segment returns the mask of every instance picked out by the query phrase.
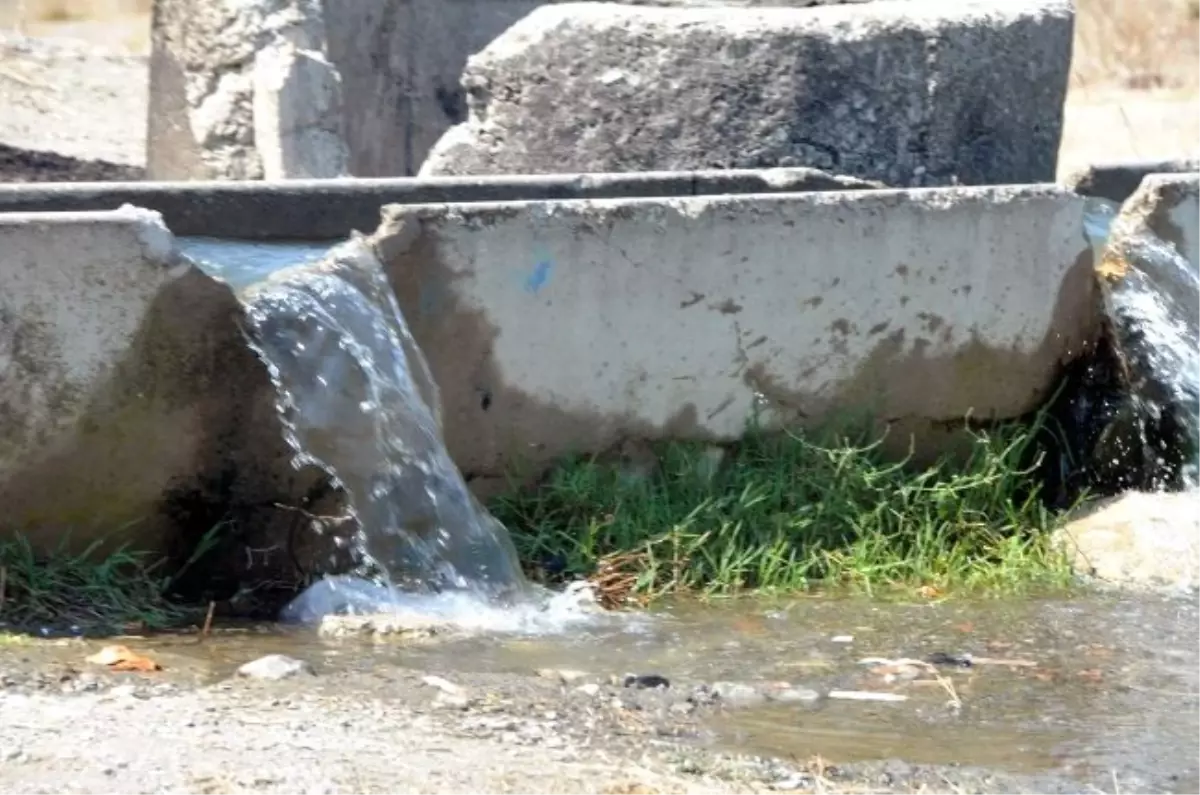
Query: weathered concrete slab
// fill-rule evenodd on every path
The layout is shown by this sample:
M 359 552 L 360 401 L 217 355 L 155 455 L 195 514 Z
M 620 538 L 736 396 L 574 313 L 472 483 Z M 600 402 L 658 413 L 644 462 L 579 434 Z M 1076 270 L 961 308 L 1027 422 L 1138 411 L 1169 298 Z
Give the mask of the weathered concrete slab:
M 1200 160 L 1178 160 L 1096 164 L 1072 173 L 1062 183 L 1079 194 L 1110 200 L 1117 203 L 1123 202 L 1134 193 L 1147 175 L 1196 172 L 1200 171 Z
M 384 204 L 711 195 L 880 188 L 878 183 L 831 175 L 812 169 L 769 169 L 752 171 L 702 171 L 601 174 L 529 175 L 420 179 L 407 178 L 366 180 L 362 179 L 294 180 L 282 183 L 246 182 L 144 182 L 36 185 L 0 185 L 0 212 L 50 212 L 107 210 L 130 204 L 158 211 L 174 234 L 249 240 L 338 240 L 355 230 L 368 231 L 378 226 L 380 209 Z
M 422 167 L 421 175 L 811 166 L 900 186 L 1050 182 L 1055 176 L 1073 28 L 1073 8 L 1067 0 L 1005 0 L 969 3 L 875 3 L 814 9 L 764 8 L 751 9 L 634 7 L 615 3 L 568 3 L 538 8 L 469 60 L 461 82 L 468 95 L 469 118 L 438 141 Z
M 1090 249 L 1082 234 L 1083 198 L 1051 186 L 1010 188 L 898 191 L 703 198 L 390 206 L 375 237 L 414 335 L 426 353 L 443 396 L 446 439 L 458 465 L 471 475 L 495 475 L 518 463 L 546 461 L 567 452 L 605 449 L 624 437 L 735 439 L 759 404 L 767 421 L 814 423 L 840 410 L 868 411 L 902 429 L 923 432 L 966 417 L 1012 417 L 1035 408 L 1053 386 L 1060 361 L 1079 353 L 1097 334 Z M 923 453 L 937 446 L 925 437 Z
M 254 145 L 262 164 L 264 178 L 268 180 L 334 178 L 348 175 L 349 152 L 343 136 L 343 104 L 340 75 L 320 52 L 299 49 L 288 40 L 273 43 L 256 52 L 253 78 Z
M 157 0 L 153 24 L 147 170 L 152 179 L 258 179 L 263 166 L 255 150 L 253 65 L 257 51 L 283 39 L 325 55 L 341 76 L 344 101 L 344 132 L 350 155 L 350 173 L 363 177 L 415 175 L 429 150 L 449 127 L 466 119 L 466 98 L 460 81 L 467 59 L 547 0 L 390 0 L 320 4 L 312 0 L 261 0 L 257 2 L 196 4 L 185 0 Z M 849 82 L 797 94 L 805 104 L 796 111 L 820 118 L 833 114 L 846 88 L 870 94 L 895 80 L 898 95 L 908 89 L 902 71 L 937 62 L 957 62 L 966 53 L 973 68 L 951 72 L 939 66 L 940 83 L 927 82 L 919 95 L 907 95 L 917 114 L 930 98 L 937 101 L 940 124 L 927 120 L 926 140 L 913 132 L 912 151 L 937 150 L 939 136 L 949 134 L 989 158 L 1011 158 L 1009 135 L 1031 133 L 1021 143 L 1036 150 L 1020 182 L 1054 178 L 1044 173 L 1042 145 L 1051 138 L 1056 148 L 1070 38 L 1069 6 L 1064 0 L 1031 15 L 1022 30 L 1009 30 L 1002 42 L 983 30 L 960 36 L 959 4 L 947 3 L 924 16 L 948 15 L 884 67 L 867 53 L 854 55 L 863 69 Z M 636 5 L 701 7 L 729 19 L 758 14 L 757 6 L 805 7 L 827 5 L 823 0 L 637 0 Z M 1014 0 L 996 0 L 962 24 L 989 24 L 1008 19 Z M 928 4 L 852 3 L 847 11 L 872 17 L 871 7 L 906 5 L 918 10 Z M 890 125 L 908 124 L 908 106 Z M 810 59 L 806 68 L 815 75 L 826 71 Z M 768 159 L 742 164 L 756 166 L 787 163 Z M 1029 114 L 1036 114 L 1041 127 L 1028 129 Z M 844 9 L 824 8 L 812 13 L 843 13 Z M 642 168 L 669 168 L 665 161 Z M 865 106 L 852 109 L 856 116 L 868 111 Z M 740 56 L 725 61 L 730 70 Z M 964 182 L 976 181 L 964 170 Z
M 245 547 L 226 549 L 240 562 L 225 569 L 232 576 L 248 567 L 277 572 L 291 569 L 296 550 L 272 549 L 263 539 L 284 537 L 295 516 L 280 516 L 273 503 L 293 504 L 312 479 L 291 470 L 290 455 L 278 431 L 266 371 L 245 345 L 237 321 L 241 310 L 231 290 L 201 273 L 180 257 L 174 239 L 154 212 L 128 208 L 110 212 L 0 215 L 0 456 L 0 499 L 5 507 L 4 533 L 23 533 L 39 552 L 66 542 L 78 550 L 99 539 L 107 550 L 121 544 L 169 556 L 189 553 L 201 535 L 239 506 L 259 510 L 257 522 L 235 535 L 237 543 L 259 547 L 257 558 L 247 564 Z

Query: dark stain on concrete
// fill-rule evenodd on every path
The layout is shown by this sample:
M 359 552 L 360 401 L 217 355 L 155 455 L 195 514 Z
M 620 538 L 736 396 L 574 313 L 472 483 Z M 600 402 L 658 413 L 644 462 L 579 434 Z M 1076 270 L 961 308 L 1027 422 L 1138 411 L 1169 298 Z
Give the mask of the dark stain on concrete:
M 722 302 L 711 306 L 710 308 L 723 314 L 730 315 L 738 314 L 743 311 L 743 306 L 737 303 L 732 299 L 727 299 Z
M 704 300 L 705 295 L 691 290 L 689 298 L 679 303 L 679 309 L 685 309 L 695 305 Z

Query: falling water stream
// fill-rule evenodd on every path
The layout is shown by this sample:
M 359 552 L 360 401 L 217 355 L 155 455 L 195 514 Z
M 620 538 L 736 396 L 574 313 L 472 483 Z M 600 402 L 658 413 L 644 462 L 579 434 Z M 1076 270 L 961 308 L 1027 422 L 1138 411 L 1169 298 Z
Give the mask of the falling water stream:
M 438 391 L 422 353 L 413 340 L 381 266 L 370 246 L 359 238 L 333 246 L 256 244 L 206 239 L 186 239 L 180 243 L 186 255 L 237 290 L 246 308 L 246 329 L 250 344 L 266 365 L 277 392 L 277 407 L 296 466 L 317 465 L 348 497 L 350 514 L 357 524 L 353 553 L 357 571 L 317 582 L 284 609 L 283 619 L 306 622 L 337 613 L 376 613 L 402 609 L 497 629 L 560 627 L 564 621 L 583 618 L 571 594 L 552 595 L 525 582 L 507 531 L 472 495 L 444 445 Z

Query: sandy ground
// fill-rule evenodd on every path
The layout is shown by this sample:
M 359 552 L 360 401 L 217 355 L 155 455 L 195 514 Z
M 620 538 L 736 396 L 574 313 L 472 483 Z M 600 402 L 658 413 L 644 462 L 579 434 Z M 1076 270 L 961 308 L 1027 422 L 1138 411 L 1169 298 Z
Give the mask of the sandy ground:
M 0 136 L 0 143 L 26 149 L 54 152 L 66 156 L 139 166 L 145 163 L 146 111 L 148 103 L 148 60 L 144 56 L 105 54 L 90 46 L 65 40 L 38 40 L 0 35 Z

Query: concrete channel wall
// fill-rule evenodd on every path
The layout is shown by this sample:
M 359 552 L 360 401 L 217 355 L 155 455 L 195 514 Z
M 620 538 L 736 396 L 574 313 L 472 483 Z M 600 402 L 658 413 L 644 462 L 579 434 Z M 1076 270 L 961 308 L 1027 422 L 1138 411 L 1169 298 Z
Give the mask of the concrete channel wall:
M 231 290 L 180 260 L 174 238 L 153 212 L 127 207 L 116 211 L 57 213 L 0 213 L 0 504 L 5 505 L 3 531 L 21 531 L 40 552 L 66 544 L 77 553 L 94 541 L 170 553 L 195 541 L 178 535 L 182 525 L 219 521 L 221 508 L 209 515 L 188 514 L 230 499 L 253 502 L 290 499 L 289 485 L 296 477 L 275 421 L 269 382 L 237 329 L 241 309 Z
M 598 450 L 628 436 L 727 439 L 741 435 L 758 401 L 770 421 L 811 424 L 840 411 L 867 411 L 896 427 L 902 447 L 917 432 L 919 453 L 938 453 L 936 429 L 966 418 L 1011 418 L 1035 408 L 1053 386 L 1061 362 L 1080 352 L 1097 333 L 1090 251 L 1081 230 L 1085 199 L 1051 186 L 669 199 L 406 206 L 389 207 L 377 238 L 401 304 L 442 388 L 448 442 L 460 465 L 471 472 L 498 474 L 517 457 L 545 461 L 572 450 Z
M 381 206 L 394 203 L 479 202 L 681 196 L 870 189 L 879 184 L 805 168 L 750 170 L 652 172 L 616 174 L 515 175 L 476 177 L 298 180 L 282 182 L 165 182 L 0 184 L 0 213 L 114 210 L 127 204 L 158 211 L 174 234 L 182 236 L 211 236 L 245 240 L 337 240 L 355 230 L 369 232 L 378 225 Z
M 138 196 L 165 214 L 172 233 L 258 240 L 342 237 L 355 227 L 372 234 L 412 329 L 441 386 L 448 444 L 461 469 L 481 482 L 518 465 L 549 461 L 564 453 L 598 451 L 627 438 L 736 439 L 757 406 L 773 421 L 815 423 L 839 410 L 869 411 L 890 424 L 902 448 L 914 432 L 922 456 L 946 450 L 946 429 L 966 417 L 1014 417 L 1035 408 L 1053 386 L 1060 363 L 1079 353 L 1098 333 L 1090 250 L 1083 234 L 1084 197 L 1054 186 L 810 192 L 701 193 L 705 178 L 673 177 L 678 195 L 649 199 L 635 178 L 624 197 L 481 201 L 529 187 L 520 177 L 480 182 L 482 189 L 399 181 L 381 184 L 32 186 L 0 190 L 0 319 L 8 329 L 0 437 L 0 491 L 10 523 L 49 545 L 71 527 L 82 541 L 130 525 L 122 539 L 160 550 L 181 542 L 171 528 L 200 520 L 181 505 L 296 503 L 311 483 L 289 469 L 261 363 L 244 347 L 233 292 L 179 258 L 179 245 L 151 214 L 133 209 L 81 212 Z M 602 178 L 534 180 L 573 196 L 590 196 Z M 393 205 L 367 214 L 371 200 L 449 195 L 456 189 L 465 200 Z M 766 172 L 744 183 L 752 190 L 785 185 Z M 266 528 L 254 549 L 282 549 Z M 17 208 L 76 210 L 58 213 L 5 213 Z

